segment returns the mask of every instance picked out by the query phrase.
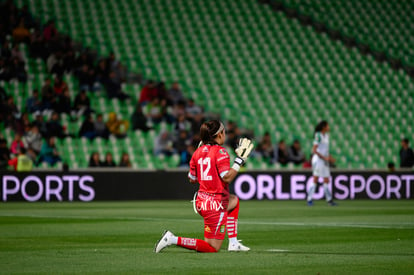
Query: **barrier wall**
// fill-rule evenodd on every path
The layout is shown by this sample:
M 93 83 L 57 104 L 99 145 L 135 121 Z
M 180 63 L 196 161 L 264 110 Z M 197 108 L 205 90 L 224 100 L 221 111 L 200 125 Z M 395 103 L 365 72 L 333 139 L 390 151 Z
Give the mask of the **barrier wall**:
M 187 172 L 181 171 L 169 172 L 165 171 L 147 172 L 95 171 L 85 171 L 65 173 L 57 172 L 7 173 L 0 175 L 1 187 L 0 195 L 2 202 L 17 201 L 89 201 L 167 199 L 192 199 L 194 193 L 197 189 L 197 185 L 190 184 L 187 179 Z M 414 181 L 414 172 L 405 172 L 389 173 L 378 171 L 347 171 L 343 172 L 335 171 L 332 175 L 332 182 L 331 187 L 334 198 L 338 200 L 353 199 L 413 199 Z M 244 200 L 304 200 L 306 196 L 306 191 L 312 183 L 312 176 L 310 171 L 268 172 L 242 172 L 230 186 L 231 191 Z M 313 199 L 323 198 L 323 188 L 318 188 Z

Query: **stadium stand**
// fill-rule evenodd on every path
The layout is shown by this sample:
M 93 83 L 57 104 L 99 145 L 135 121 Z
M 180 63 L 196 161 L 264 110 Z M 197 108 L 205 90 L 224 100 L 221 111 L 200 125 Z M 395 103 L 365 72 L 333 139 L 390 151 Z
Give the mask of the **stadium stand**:
M 179 81 L 187 98 L 192 98 L 208 111 L 220 113 L 223 119 L 236 121 L 240 126 L 253 128 L 256 136 L 260 137 L 267 131 L 272 132 L 273 143 L 283 138 L 290 143 L 296 138 L 300 141 L 305 152 L 310 152 L 313 127 L 321 118 L 330 121 L 332 132 L 332 150 L 337 159 L 337 166 L 344 168 L 385 168 L 389 161 L 397 162 L 397 142 L 403 136 L 412 136 L 413 82 L 403 70 L 394 71 L 388 65 L 376 62 L 372 56 L 364 56 L 355 48 L 348 48 L 340 42 L 330 39 L 328 35 L 304 26 L 282 13 L 275 13 L 267 6 L 262 6 L 256 1 L 207 1 L 185 0 L 135 1 L 130 0 L 110 1 L 27 1 L 30 11 L 44 23 L 54 18 L 58 30 L 64 31 L 74 39 L 97 50 L 100 55 L 105 56 L 111 51 L 132 71 L 139 71 L 145 79 L 163 80 L 168 83 Z M 134 167 L 155 169 L 178 166 L 178 156 L 158 157 L 152 154 L 155 137 L 165 129 L 172 130 L 170 125 L 163 123 L 152 132 L 129 131 L 125 139 L 110 138 L 109 143 L 117 161 L 124 150 L 128 152 Z M 59 141 L 62 158 L 70 162 L 72 167 L 86 167 L 91 153 L 97 151 L 104 156 L 108 144 L 101 138 L 91 142 L 83 138 L 69 138 Z M 15 95 L 20 109 L 33 88 L 40 87 L 47 73 L 44 63 L 38 60 L 26 59 L 29 78 L 26 85 L 15 82 L 3 83 L 5 89 Z M 104 113 L 114 111 L 124 118 L 130 118 L 135 104 L 126 105 L 115 99 L 111 100 L 89 93 L 92 108 Z M 124 84 L 123 89 L 136 103 L 141 89 L 140 84 Z M 279 164 L 268 164 L 259 157 L 248 163 L 248 168 L 278 168 Z M 81 121 L 72 122 L 68 116 L 62 115 L 63 124 L 68 126 L 68 130 L 75 132 L 80 128 Z M 65 75 L 70 91 L 77 91 L 77 79 L 71 75 Z M 8 128 L 3 132 L 9 141 L 13 135 Z M 375 24 L 366 24 L 369 31 L 380 26 Z M 299 5 L 299 1 L 285 1 L 292 5 Z M 27 47 L 21 44 L 22 51 L 27 55 Z M 15 1 L 21 7 L 26 1 Z M 383 9 L 378 5 L 370 5 L 375 9 Z

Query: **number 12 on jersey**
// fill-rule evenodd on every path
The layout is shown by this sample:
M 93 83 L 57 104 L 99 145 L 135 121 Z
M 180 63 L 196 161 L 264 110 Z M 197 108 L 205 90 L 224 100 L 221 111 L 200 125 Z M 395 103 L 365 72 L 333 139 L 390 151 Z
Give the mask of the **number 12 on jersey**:
M 212 180 L 212 176 L 210 175 L 209 174 L 211 167 L 211 160 L 208 156 L 207 158 L 200 158 L 198 161 L 198 163 L 200 167 L 201 180 L 206 181 L 210 181 Z

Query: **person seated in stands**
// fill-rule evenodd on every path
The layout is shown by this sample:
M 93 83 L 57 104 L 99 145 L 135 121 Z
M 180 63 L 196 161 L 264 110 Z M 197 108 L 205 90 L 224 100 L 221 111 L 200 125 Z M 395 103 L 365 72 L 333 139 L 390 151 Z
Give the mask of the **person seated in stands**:
M 39 93 L 37 89 L 34 89 L 32 92 L 32 96 L 27 99 L 26 104 L 26 111 L 30 113 L 39 112 L 42 110 L 42 103 L 40 98 Z
M 146 116 L 144 114 L 141 105 L 137 104 L 135 109 L 132 115 L 131 114 L 131 119 L 132 129 L 135 130 L 141 130 L 145 132 L 153 128 L 149 127 L 148 126 L 148 121 Z
M 55 101 L 55 93 L 51 84 L 51 82 L 50 78 L 46 78 L 42 87 L 41 91 L 42 99 L 43 109 L 52 110 L 52 106 L 54 101 Z
M 50 137 L 52 136 L 60 138 L 64 138 L 67 136 L 64 131 L 64 127 L 61 125 L 60 118 L 59 114 L 57 112 L 53 112 L 50 119 L 47 123 L 47 136 Z
M 107 65 L 106 59 L 100 59 L 95 69 L 95 73 L 96 81 L 100 83 L 101 84 L 106 84 L 109 79 L 109 69 Z
M 119 167 L 132 167 L 128 153 L 124 152 L 123 152 L 121 156 L 120 162 L 119 163 Z
M 79 88 L 81 90 L 89 91 L 93 91 L 93 86 L 95 81 L 94 70 L 89 68 L 89 66 L 85 64 L 81 67 L 81 69 L 76 76 L 78 76 Z
M 256 152 L 263 157 L 263 159 L 269 162 L 271 162 L 274 157 L 274 151 L 270 134 L 269 132 L 266 132 L 258 145 L 256 149 Z
M 7 145 L 7 143 L 6 139 L 2 136 L 0 134 L 0 170 L 6 170 L 8 166 L 8 162 L 10 159 L 10 151 Z
M 129 98 L 131 97 L 122 91 L 121 83 L 116 79 L 116 75 L 115 72 L 111 71 L 109 75 L 109 79 L 106 84 L 106 90 L 108 98 L 112 99 L 113 98 L 117 98 L 120 100 L 124 100 Z
M 109 131 L 103 119 L 103 115 L 102 114 L 98 114 L 94 123 L 94 127 L 96 135 L 96 137 L 100 137 L 106 139 L 108 139 L 109 135 Z
M 86 116 L 83 122 L 79 131 L 79 136 L 88 138 L 89 140 L 93 140 L 96 136 L 95 126 L 94 121 L 92 115 L 88 114 L 90 115 Z
M 86 90 L 81 90 L 75 98 L 74 105 L 74 107 L 73 108 L 77 115 L 77 116 L 86 115 L 87 115 L 94 111 L 90 108 L 90 100 L 87 95 L 86 92 Z
M 11 63 L 9 67 L 9 75 L 11 79 L 15 78 L 16 79 L 20 82 L 21 82 L 25 83 L 27 80 L 27 71 L 26 73 L 24 62 L 20 61 L 19 60 L 17 57 L 13 57 Z
M 117 114 L 113 112 L 111 112 L 108 117 L 108 121 L 107 121 L 106 125 L 110 133 L 111 134 L 118 138 L 121 138 L 126 137 L 126 134 L 129 127 L 129 121 L 126 120 L 122 120 L 118 119 Z
M 43 31 L 43 38 L 46 42 L 50 42 L 49 41 L 56 38 L 58 34 L 58 32 L 55 26 L 55 24 L 54 20 L 49 20 L 46 24 L 46 25 Z
M 51 166 L 54 166 L 56 163 L 61 162 L 61 158 L 56 148 L 56 147 L 55 143 L 56 139 L 55 137 L 51 136 L 43 143 L 39 156 L 37 163 L 38 164 L 45 162 Z
M 93 152 L 90 157 L 88 167 L 102 167 L 104 166 L 100 159 L 100 156 L 98 152 Z
M 156 97 L 156 87 L 155 89 L 156 84 L 151 80 L 148 80 L 148 81 L 144 86 L 141 91 L 139 100 L 139 104 L 143 106 L 144 106 L 149 103 L 152 99 Z
M 14 171 L 30 171 L 32 170 L 33 162 L 31 158 L 27 155 L 26 154 L 26 149 L 23 147 L 18 149 L 18 154 L 13 158 L 9 160 L 8 164 L 14 168 Z
M 294 140 L 293 144 L 289 147 L 288 152 L 289 157 L 289 161 L 294 163 L 295 165 L 299 165 L 303 163 L 305 160 L 305 155 L 302 150 L 301 147 L 299 140 Z
M 60 95 L 63 94 L 67 89 L 68 91 L 68 86 L 66 82 L 59 76 L 56 76 L 54 82 L 53 88 L 56 95 Z
M 111 152 L 107 152 L 105 156 L 105 161 L 103 162 L 103 166 L 106 167 L 116 167 L 116 163 L 114 162 L 112 153 Z
M 157 138 L 155 142 L 154 149 L 155 156 L 156 155 L 163 155 L 170 156 L 174 154 L 176 152 L 173 146 L 174 139 L 173 138 L 171 134 L 167 131 L 163 131 Z
M 157 124 L 161 122 L 163 118 L 162 105 L 161 107 L 160 100 L 156 97 L 154 97 L 150 102 L 144 106 L 143 111 L 145 115 L 151 123 Z
M 55 111 L 60 114 L 63 113 L 68 114 L 66 115 L 71 115 L 72 111 L 72 105 L 71 100 L 70 93 L 68 89 L 65 89 L 62 94 L 61 93 L 58 97 L 58 99 L 55 105 Z
M 29 131 L 23 136 L 23 142 L 25 146 L 28 150 L 27 149 L 27 154 L 34 160 L 36 160 L 38 155 L 40 152 L 42 146 L 43 140 L 42 142 L 42 137 L 36 124 L 32 123 L 31 122 L 31 127 Z
M 288 151 L 286 147 L 285 141 L 283 140 L 284 139 L 280 140 L 276 149 L 275 156 L 275 161 L 279 162 L 282 165 L 287 165 L 287 164 L 289 161 L 289 156 Z
M 13 39 L 13 40 L 15 43 L 19 43 L 23 42 L 25 43 L 29 42 L 30 38 L 30 34 L 29 30 L 25 27 L 25 23 L 24 18 L 20 18 L 19 25 L 14 28 L 12 33 Z
M 10 151 L 13 155 L 17 155 L 18 154 L 20 149 L 25 147 L 25 146 L 21 138 L 21 135 L 17 133 L 16 133 L 10 147 Z
M 39 130 L 39 131 L 43 138 L 47 137 L 47 124 L 44 120 L 44 119 L 43 115 L 39 114 L 37 114 L 35 118 L 35 121 L 33 121 L 33 124 L 36 125 Z
M 169 90 L 168 89 L 167 96 L 169 101 L 174 105 L 181 101 L 185 101 L 185 99 L 181 90 L 178 82 L 174 82 Z

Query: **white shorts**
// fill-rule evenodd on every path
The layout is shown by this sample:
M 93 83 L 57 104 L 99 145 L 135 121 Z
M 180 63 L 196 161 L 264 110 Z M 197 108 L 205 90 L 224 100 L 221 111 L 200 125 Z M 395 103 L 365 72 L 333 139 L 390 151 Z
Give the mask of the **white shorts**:
M 315 176 L 325 178 L 329 178 L 330 176 L 330 171 L 329 164 L 325 161 L 319 158 L 313 158 L 312 160 L 312 164 L 313 176 Z

